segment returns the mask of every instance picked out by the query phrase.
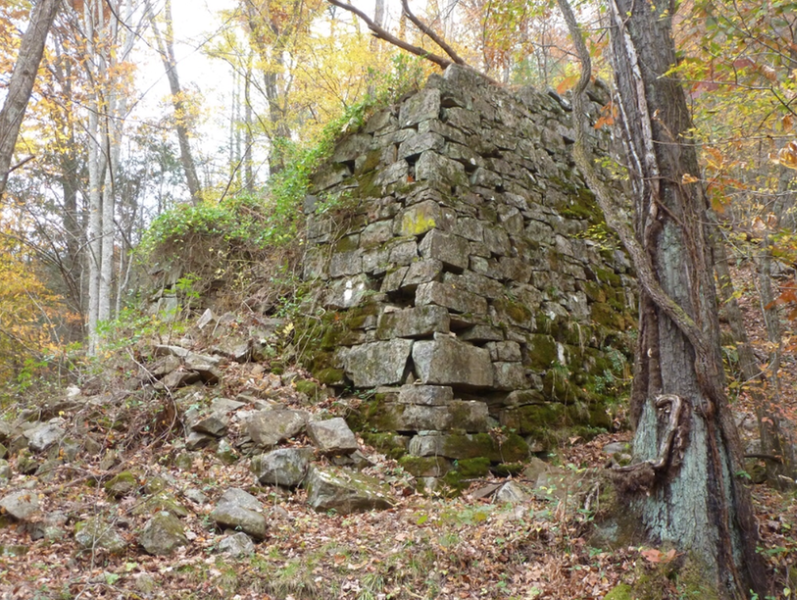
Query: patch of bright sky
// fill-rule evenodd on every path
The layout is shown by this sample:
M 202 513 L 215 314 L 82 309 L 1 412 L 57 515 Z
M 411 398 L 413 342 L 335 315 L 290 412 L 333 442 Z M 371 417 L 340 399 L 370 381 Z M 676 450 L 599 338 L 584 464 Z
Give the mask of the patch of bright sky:
M 200 153 L 207 160 L 215 154 L 226 159 L 229 142 L 230 113 L 233 99 L 234 81 L 231 67 L 222 60 L 209 57 L 206 51 L 218 34 L 231 25 L 224 20 L 223 11 L 231 11 L 239 3 L 235 0 L 173 0 L 174 46 L 181 86 L 187 91 L 199 93 L 203 100 L 205 117 L 198 133 L 201 139 Z M 138 87 L 142 97 L 133 120 L 154 119 L 164 111 L 171 111 L 169 96 L 170 92 L 162 63 L 154 48 L 144 48 L 135 59 L 138 65 Z M 400 6 L 399 0 L 386 0 L 386 22 L 388 26 L 398 21 Z M 356 0 L 352 3 L 367 14 L 372 15 L 374 10 L 374 0 Z M 350 15 L 341 9 L 337 9 L 341 19 L 349 19 Z

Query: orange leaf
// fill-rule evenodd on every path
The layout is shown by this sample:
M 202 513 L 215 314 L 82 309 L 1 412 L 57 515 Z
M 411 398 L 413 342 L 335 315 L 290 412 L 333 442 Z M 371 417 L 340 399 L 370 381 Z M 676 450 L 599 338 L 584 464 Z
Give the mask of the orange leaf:
M 685 184 L 690 184 L 695 183 L 699 181 L 699 179 L 690 174 L 686 173 L 684 173 L 682 177 L 682 183 Z

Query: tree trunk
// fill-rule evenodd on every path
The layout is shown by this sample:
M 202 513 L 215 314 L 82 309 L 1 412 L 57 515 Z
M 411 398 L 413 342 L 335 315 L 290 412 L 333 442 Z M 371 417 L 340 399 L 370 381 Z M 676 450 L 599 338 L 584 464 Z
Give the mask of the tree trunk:
M 33 7 L 29 25 L 22 39 L 18 56 L 9 84 L 7 94 L 0 113 L 0 198 L 3 195 L 10 170 L 16 142 L 42 57 L 47 36 L 60 5 L 60 0 L 41 0 Z
M 631 226 L 619 205 L 596 172 L 586 145 L 583 93 L 589 80 L 589 56 L 567 0 L 559 0 L 584 66 L 574 100 L 574 113 L 577 120 L 574 158 L 599 201 L 608 225 L 615 229 L 632 257 L 641 286 L 639 338 L 631 413 L 635 427 L 634 452 L 637 462 L 619 475 L 628 490 L 643 491 L 633 502 L 648 538 L 654 542 L 670 542 L 686 553 L 706 582 L 723 597 L 743 598 L 751 588 L 763 597 L 768 587 L 761 557 L 756 553 L 757 531 L 748 492 L 738 474 L 742 468 L 741 447 L 724 391 L 712 254 L 709 232 L 709 207 L 699 181 L 695 146 L 685 139 L 692 125 L 680 83 L 668 73 L 676 63 L 670 24 L 675 5 L 663 0 L 642 3 L 631 0 L 616 0 L 610 5 L 613 61 L 634 192 L 634 222 Z
M 795 461 L 793 439 L 788 430 L 788 425 L 783 415 L 783 410 L 780 381 L 781 360 L 783 341 L 781 321 L 771 282 L 771 267 L 773 251 L 773 242 L 768 231 L 761 242 L 760 253 L 756 260 L 758 272 L 758 288 L 762 313 L 764 318 L 770 350 L 766 370 L 762 378 L 762 384 L 767 383 L 767 394 L 761 394 L 756 403 L 762 455 L 773 457 L 777 460 L 766 459 L 767 471 L 767 479 L 779 488 L 794 487 Z M 780 166 L 778 197 L 771 213 L 775 221 L 771 229 L 776 231 L 783 228 L 782 222 L 786 207 L 791 205 L 789 194 L 789 188 L 791 180 L 789 169 Z
M 283 55 L 286 41 L 286 34 L 280 30 L 278 22 L 272 16 L 267 2 L 258 8 L 251 4 L 247 6 L 247 18 L 254 46 L 263 64 L 263 89 L 267 100 L 270 129 L 267 133 L 271 143 L 269 158 L 269 176 L 273 175 L 285 168 L 275 143 L 279 138 L 290 139 L 290 130 L 285 120 L 285 111 L 283 107 L 286 91 L 282 89 L 282 72 L 284 65 Z
M 244 124 L 245 128 L 244 151 L 244 167 L 245 189 L 250 194 L 254 194 L 255 190 L 255 184 L 253 164 L 252 148 L 254 144 L 253 127 L 253 116 L 251 94 L 252 58 L 250 52 L 247 63 L 244 86 Z
M 190 147 L 186 112 L 187 108 L 179 82 L 173 46 L 173 22 L 171 8 L 171 0 L 166 0 L 164 8 L 165 36 L 161 35 L 153 18 L 152 27 L 169 83 L 172 96 L 172 102 L 181 161 L 192 202 L 195 206 L 201 199 L 201 190 L 195 164 Z

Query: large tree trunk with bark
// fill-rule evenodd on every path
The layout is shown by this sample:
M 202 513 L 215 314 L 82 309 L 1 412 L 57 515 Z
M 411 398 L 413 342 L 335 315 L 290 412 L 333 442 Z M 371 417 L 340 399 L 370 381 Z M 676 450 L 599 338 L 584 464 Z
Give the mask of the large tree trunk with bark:
M 33 8 L 29 25 L 22 39 L 18 57 L 9 83 L 8 92 L 0 113 L 0 197 L 4 192 L 10 170 L 15 146 L 26 108 L 32 91 L 38 68 L 42 58 L 47 35 L 60 6 L 60 0 L 40 0 Z
M 573 103 L 578 128 L 574 156 L 590 186 L 596 193 L 609 226 L 616 230 L 634 261 L 641 287 L 639 338 L 632 401 L 632 417 L 635 427 L 634 450 L 636 463 L 618 475 L 628 490 L 639 492 L 632 502 L 641 519 L 648 540 L 674 544 L 696 563 L 706 582 L 723 597 L 744 598 L 751 589 L 763 596 L 767 586 L 762 560 L 756 552 L 757 532 L 748 492 L 739 476 L 742 466 L 741 446 L 724 392 L 708 203 L 699 182 L 697 157 L 692 143 L 686 137 L 692 125 L 681 85 L 670 72 L 676 61 L 670 26 L 676 4 L 663 0 L 648 2 L 614 0 L 610 6 L 613 60 L 634 196 L 634 216 L 632 224 L 595 171 L 586 144 L 583 93 L 589 79 L 589 57 L 568 4 L 558 0 L 577 45 L 584 70 Z

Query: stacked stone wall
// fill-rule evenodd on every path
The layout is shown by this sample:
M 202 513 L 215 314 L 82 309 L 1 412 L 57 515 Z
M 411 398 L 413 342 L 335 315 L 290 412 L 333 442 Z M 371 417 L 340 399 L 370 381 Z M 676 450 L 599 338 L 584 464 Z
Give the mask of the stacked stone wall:
M 304 276 L 320 290 L 323 311 L 303 324 L 306 355 L 316 375 L 326 383 L 379 391 L 367 415 L 370 427 L 415 438 L 408 445 L 415 458 L 434 457 L 417 472 L 440 474 L 451 460 L 488 459 L 490 463 L 509 462 L 486 432 L 500 424 L 522 441 L 520 454 L 542 447 L 548 430 L 576 426 L 607 426 L 606 392 L 628 373 L 628 332 L 635 324 L 635 283 L 624 253 L 601 243 L 602 218 L 568 151 L 573 138 L 566 100 L 527 89 L 512 93 L 491 85 L 463 69 L 454 66 L 403 101 L 372 116 L 361 130 L 339 141 L 331 161 L 315 176 L 313 194 L 305 201 L 308 220 Z M 592 109 L 596 115 L 603 107 L 596 89 Z M 595 130 L 595 144 L 606 146 L 607 140 Z

